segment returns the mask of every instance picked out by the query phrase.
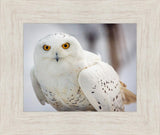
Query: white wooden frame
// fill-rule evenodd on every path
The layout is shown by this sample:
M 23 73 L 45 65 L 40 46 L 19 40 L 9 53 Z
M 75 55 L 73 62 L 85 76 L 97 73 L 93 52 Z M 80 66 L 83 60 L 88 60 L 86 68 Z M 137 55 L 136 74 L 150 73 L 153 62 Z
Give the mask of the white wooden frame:
M 0 3 L 0 135 L 78 135 L 160 135 L 160 55 L 160 0 L 113 0 L 115 1 L 107 0 L 92 1 L 90 0 L 83 1 L 73 0 L 69 1 L 65 0 L 43 0 L 45 1 L 37 0 L 1 0 Z M 137 23 L 137 112 L 67 112 L 23 112 L 23 23 Z

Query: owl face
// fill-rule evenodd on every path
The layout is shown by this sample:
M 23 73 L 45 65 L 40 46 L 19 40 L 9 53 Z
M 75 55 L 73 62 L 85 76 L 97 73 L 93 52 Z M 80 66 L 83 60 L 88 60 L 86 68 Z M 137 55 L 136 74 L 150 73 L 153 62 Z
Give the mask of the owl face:
M 72 36 L 62 33 L 57 33 L 55 34 L 49 35 L 46 37 L 40 40 L 37 45 L 35 49 L 35 57 L 39 57 L 44 59 L 48 59 L 53 61 L 56 62 L 60 62 L 60 61 L 65 59 L 69 57 L 73 57 L 73 58 L 77 56 L 77 54 L 79 54 L 82 49 L 79 42 Z

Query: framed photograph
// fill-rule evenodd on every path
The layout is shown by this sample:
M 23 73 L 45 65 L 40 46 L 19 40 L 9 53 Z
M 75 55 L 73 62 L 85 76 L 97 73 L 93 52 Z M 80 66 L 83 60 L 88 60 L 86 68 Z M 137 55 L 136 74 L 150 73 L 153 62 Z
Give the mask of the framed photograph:
M 30 112 L 35 111 L 94 111 L 109 112 L 136 111 L 136 37 L 136 24 L 91 24 L 87 23 L 75 24 L 70 24 L 66 23 L 60 24 L 55 23 L 45 24 L 26 23 L 23 28 L 24 36 L 24 95 L 24 111 Z M 85 71 L 85 77 L 81 76 Z
M 158 1 L 130 1 L 126 0 L 122 1 L 68 1 L 59 1 L 53 0 L 39 1 L 35 0 L 31 1 L 16 1 L 1 1 L 1 21 L 0 58 L 1 62 L 0 71 L 0 134 L 5 135 L 54 135 L 107 135 L 159 135 L 160 127 L 160 89 L 159 85 L 160 79 L 160 67 L 159 69 L 160 49 L 159 43 L 160 31 L 159 22 L 160 10 Z

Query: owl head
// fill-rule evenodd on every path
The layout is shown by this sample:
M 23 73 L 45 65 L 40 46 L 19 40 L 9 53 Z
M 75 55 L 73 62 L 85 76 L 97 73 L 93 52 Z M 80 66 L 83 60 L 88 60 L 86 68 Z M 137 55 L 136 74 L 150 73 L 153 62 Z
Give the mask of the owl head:
M 56 33 L 47 36 L 40 40 L 39 41 L 35 49 L 34 56 L 35 59 L 41 59 L 46 60 L 44 59 L 51 60 L 56 63 L 58 63 L 65 59 L 70 58 L 74 58 L 78 57 L 78 54 L 80 54 L 82 50 L 81 46 L 77 39 L 72 36 L 69 35 L 64 33 Z

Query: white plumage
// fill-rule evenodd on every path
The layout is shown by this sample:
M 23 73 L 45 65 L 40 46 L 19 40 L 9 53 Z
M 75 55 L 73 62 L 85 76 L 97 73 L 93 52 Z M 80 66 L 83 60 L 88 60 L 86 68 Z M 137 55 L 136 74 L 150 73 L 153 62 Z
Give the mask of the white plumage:
M 55 33 L 57 34 L 50 35 L 40 40 L 37 45 L 35 49 L 34 56 L 34 66 L 31 72 L 31 78 L 33 87 L 37 97 L 41 104 L 45 105 L 45 102 L 50 104 L 59 111 L 89 110 L 106 111 L 124 111 L 124 105 L 122 97 L 124 95 L 121 89 L 121 84 L 119 78 L 117 74 L 111 66 L 101 61 L 100 57 L 90 52 L 83 50 L 80 44 L 74 37 L 67 34 L 61 33 Z

